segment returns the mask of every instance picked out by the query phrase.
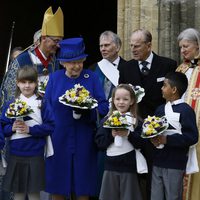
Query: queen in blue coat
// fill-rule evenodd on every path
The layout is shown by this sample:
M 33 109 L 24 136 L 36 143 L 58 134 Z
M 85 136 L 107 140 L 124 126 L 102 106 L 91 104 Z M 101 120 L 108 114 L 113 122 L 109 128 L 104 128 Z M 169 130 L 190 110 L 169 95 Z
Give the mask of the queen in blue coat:
M 84 53 L 85 46 L 82 38 L 69 38 L 60 42 L 60 51 L 58 57 L 58 59 L 64 68 L 50 75 L 49 81 L 46 90 L 45 97 L 49 100 L 53 110 L 53 114 L 55 118 L 55 131 L 53 132 L 52 139 L 54 151 L 54 155 L 46 159 L 46 191 L 52 194 L 54 200 L 61 200 L 74 194 L 77 199 L 88 200 L 90 196 L 96 195 L 97 175 L 97 149 L 94 142 L 95 131 L 98 113 L 102 116 L 106 115 L 108 111 L 108 103 L 105 98 L 105 94 L 97 76 L 90 70 L 83 69 L 83 63 L 88 55 Z M 85 87 L 98 102 L 98 108 L 83 110 L 67 106 L 59 102 L 59 97 L 63 95 L 68 90 L 74 87 L 75 83 Z M 80 115 L 78 119 L 73 115 L 73 112 Z

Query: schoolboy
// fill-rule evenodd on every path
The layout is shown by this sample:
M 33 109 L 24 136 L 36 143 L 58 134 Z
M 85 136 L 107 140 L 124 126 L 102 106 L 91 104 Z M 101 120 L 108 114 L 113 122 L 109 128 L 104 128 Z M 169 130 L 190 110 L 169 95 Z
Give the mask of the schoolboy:
M 189 159 L 191 151 L 190 147 L 198 142 L 198 129 L 196 123 L 196 117 L 194 112 L 192 108 L 181 99 L 181 97 L 185 92 L 187 88 L 188 84 L 187 77 L 183 74 L 179 72 L 169 72 L 165 77 L 164 83 L 162 89 L 162 95 L 166 100 L 166 104 L 158 107 L 155 113 L 156 116 L 166 116 L 169 126 L 168 130 L 162 134 L 150 140 L 154 144 L 155 148 L 153 163 L 151 195 L 151 200 L 182 200 L 183 182 L 183 178 L 185 173 L 187 173 L 186 166 L 188 167 L 189 163 L 187 163 Z M 164 145 L 164 148 L 159 148 L 160 143 Z M 195 153 L 195 146 L 192 147 L 193 153 Z M 198 166 L 191 166 L 196 167 L 198 171 Z

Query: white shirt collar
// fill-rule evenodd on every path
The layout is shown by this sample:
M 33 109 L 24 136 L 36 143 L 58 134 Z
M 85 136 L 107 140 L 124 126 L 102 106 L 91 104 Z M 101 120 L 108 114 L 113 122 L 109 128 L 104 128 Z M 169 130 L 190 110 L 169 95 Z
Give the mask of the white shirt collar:
M 176 100 L 172 102 L 171 101 L 171 105 L 176 105 L 184 102 L 184 100 L 183 99 L 179 99 L 177 100 Z
M 116 68 L 119 64 L 120 58 L 118 55 L 117 59 L 116 59 L 111 63 L 115 64 Z
M 20 97 L 21 100 L 29 101 L 37 99 L 37 97 L 34 93 L 31 97 L 25 97 L 21 92 Z

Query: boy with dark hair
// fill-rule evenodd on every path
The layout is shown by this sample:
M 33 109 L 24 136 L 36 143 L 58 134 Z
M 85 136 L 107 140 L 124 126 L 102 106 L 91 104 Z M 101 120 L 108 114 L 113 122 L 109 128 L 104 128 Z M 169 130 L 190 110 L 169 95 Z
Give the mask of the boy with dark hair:
M 151 139 L 151 141 L 155 147 L 152 175 L 151 198 L 153 200 L 182 200 L 183 180 L 184 173 L 193 173 L 198 172 L 198 165 L 191 165 L 189 161 L 192 159 L 197 164 L 196 154 L 196 150 L 194 146 L 191 146 L 198 142 L 198 129 L 196 123 L 196 119 L 195 114 L 193 109 L 180 98 L 185 92 L 187 88 L 188 84 L 187 77 L 183 74 L 179 72 L 169 72 L 165 77 L 164 83 L 162 89 L 162 95 L 166 100 L 166 104 L 158 107 L 155 113 L 156 116 L 166 116 L 167 120 L 169 124 L 169 128 L 162 134 Z M 165 146 L 163 148 L 159 148 L 161 143 Z

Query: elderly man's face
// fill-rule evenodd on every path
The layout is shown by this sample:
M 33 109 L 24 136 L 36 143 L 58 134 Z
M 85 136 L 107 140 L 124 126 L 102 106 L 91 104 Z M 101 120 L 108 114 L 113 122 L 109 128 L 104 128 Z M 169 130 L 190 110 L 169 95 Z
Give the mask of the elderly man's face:
M 59 48 L 59 44 L 58 44 L 60 40 L 61 42 L 62 38 L 63 37 L 47 36 L 43 36 L 41 40 L 42 45 L 44 53 L 47 55 L 51 55 L 55 54 L 58 48 Z
M 101 54 L 103 58 L 108 60 L 108 61 L 112 62 L 118 57 L 118 53 L 120 49 L 121 48 L 117 46 L 114 42 L 112 38 L 112 37 L 107 36 L 109 37 L 104 36 L 104 37 L 100 39 L 99 45 Z
M 132 57 L 133 59 L 143 61 L 147 59 L 151 52 L 151 42 L 146 42 L 144 36 L 141 32 L 136 32 L 131 35 L 130 44 L 131 51 L 132 53 Z

